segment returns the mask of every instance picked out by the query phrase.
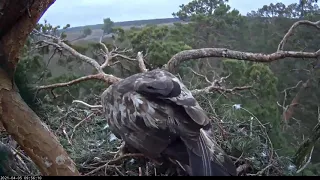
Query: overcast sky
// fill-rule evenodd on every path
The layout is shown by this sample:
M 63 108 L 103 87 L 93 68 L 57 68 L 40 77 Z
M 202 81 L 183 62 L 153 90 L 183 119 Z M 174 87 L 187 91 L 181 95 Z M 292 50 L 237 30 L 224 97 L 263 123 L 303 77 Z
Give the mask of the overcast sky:
M 45 19 L 53 25 L 59 25 L 63 26 L 69 23 L 72 27 L 77 26 L 99 24 L 103 24 L 103 18 L 109 17 L 116 22 L 121 21 L 140 20 L 144 19 L 167 18 L 172 17 L 172 12 L 177 12 L 180 4 L 186 4 L 192 0 L 57 0 L 47 11 L 40 20 L 41 23 Z M 256 10 L 266 4 L 281 2 L 287 5 L 288 4 L 298 2 L 298 0 L 284 0 L 280 1 L 272 0 L 229 0 L 230 6 L 239 10 L 244 15 L 252 10 Z

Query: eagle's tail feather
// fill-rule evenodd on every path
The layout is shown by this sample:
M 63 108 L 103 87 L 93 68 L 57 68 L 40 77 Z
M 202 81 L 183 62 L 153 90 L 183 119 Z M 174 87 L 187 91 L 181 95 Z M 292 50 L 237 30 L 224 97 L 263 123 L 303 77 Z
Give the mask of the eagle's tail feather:
M 192 150 L 187 148 L 188 149 L 190 168 L 191 168 L 192 176 L 229 176 L 236 175 L 236 169 L 232 161 L 224 154 L 222 155 L 219 147 L 213 147 L 213 145 L 216 145 L 211 138 L 210 139 L 205 131 L 206 130 L 201 129 L 200 135 L 198 143 L 198 147 L 200 150 L 201 156 L 195 154 Z M 219 160 L 219 157 L 217 157 L 216 153 L 223 156 L 221 159 L 225 159 L 223 160 Z M 219 150 L 215 152 L 213 151 L 208 148 L 212 148 L 217 150 Z

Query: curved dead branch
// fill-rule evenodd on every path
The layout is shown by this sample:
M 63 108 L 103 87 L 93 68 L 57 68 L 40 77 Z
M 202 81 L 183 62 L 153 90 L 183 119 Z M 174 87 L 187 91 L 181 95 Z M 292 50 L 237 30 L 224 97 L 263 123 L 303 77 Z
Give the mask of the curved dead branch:
M 207 48 L 188 50 L 183 51 L 178 53 L 171 58 L 165 66 L 166 69 L 171 72 L 176 72 L 177 68 L 182 62 L 194 59 L 213 57 L 220 57 L 232 59 L 243 60 L 257 62 L 262 62 L 267 63 L 278 60 L 286 58 L 316 58 L 320 57 L 320 48 L 318 51 L 314 52 L 289 51 L 283 51 L 283 47 L 293 33 L 294 29 L 301 25 L 303 25 L 315 27 L 320 30 L 320 21 L 314 22 L 309 21 L 305 20 L 301 20 L 296 22 L 292 25 L 279 44 L 276 52 L 269 54 L 258 53 L 246 52 L 236 51 L 224 48 Z
M 293 35 L 293 33 L 294 29 L 301 25 L 311 26 L 316 28 L 320 30 L 320 21 L 314 22 L 313 22 L 306 20 L 300 20 L 302 21 L 298 21 L 294 23 L 285 35 L 281 41 L 278 46 L 278 51 L 282 51 L 284 48 L 285 43 L 286 43 L 291 35 Z
M 256 53 L 237 51 L 231 50 L 224 48 L 204 48 L 200 49 L 186 50 L 178 53 L 172 57 L 166 65 L 165 67 L 168 71 L 172 72 L 176 72 L 178 67 L 182 62 L 194 59 L 206 58 L 211 57 L 220 57 L 239 60 L 244 60 L 248 61 L 259 62 L 270 63 L 270 62 L 282 59 L 291 57 L 292 58 L 316 58 L 320 57 L 320 50 L 319 50 L 315 52 L 309 52 L 287 51 L 280 51 L 269 54 Z

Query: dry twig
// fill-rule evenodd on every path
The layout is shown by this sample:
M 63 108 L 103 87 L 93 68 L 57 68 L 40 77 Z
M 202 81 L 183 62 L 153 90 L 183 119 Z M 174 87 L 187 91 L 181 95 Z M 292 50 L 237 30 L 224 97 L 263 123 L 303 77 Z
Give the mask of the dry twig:
M 94 116 L 94 113 L 91 113 L 91 114 L 87 116 L 87 117 L 82 120 L 77 124 L 74 126 L 72 133 L 70 137 L 70 142 L 72 140 L 74 133 L 77 127 L 81 125 L 79 124 L 81 124 L 85 121 L 89 119 L 93 114 Z
M 102 105 L 91 105 L 80 100 L 73 100 L 72 103 L 78 103 L 83 105 L 89 108 L 94 109 L 101 109 L 102 107 Z
M 116 163 L 124 158 L 129 157 L 144 157 L 144 155 L 140 153 L 134 153 L 130 154 L 125 154 L 123 155 L 108 161 L 103 165 L 93 170 L 88 173 L 87 173 L 83 176 L 87 176 L 96 172 L 100 170 L 101 169 L 105 168 L 105 167 L 110 165 L 108 164 L 115 163 Z
M 194 74 L 203 78 L 204 78 L 207 83 L 211 85 L 201 89 L 195 89 L 191 91 L 193 95 L 196 95 L 204 93 L 218 92 L 222 94 L 225 93 L 229 93 L 234 94 L 236 90 L 237 91 L 238 91 L 250 89 L 253 87 L 251 86 L 234 87 L 230 89 L 223 87 L 222 88 L 222 83 L 231 75 L 225 76 L 227 77 L 222 77 L 219 79 L 213 80 L 215 81 L 210 81 L 207 76 L 201 74 L 194 71 L 193 69 L 189 68 Z

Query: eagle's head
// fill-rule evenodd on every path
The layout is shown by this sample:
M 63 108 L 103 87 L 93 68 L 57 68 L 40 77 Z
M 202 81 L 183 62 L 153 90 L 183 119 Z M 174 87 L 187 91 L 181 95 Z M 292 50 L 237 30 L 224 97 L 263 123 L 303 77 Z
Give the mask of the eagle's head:
M 177 82 L 169 76 L 166 76 L 163 72 L 159 70 L 155 71 L 150 71 L 145 73 L 134 81 L 134 90 L 139 93 L 144 95 L 160 97 L 165 97 L 167 98 L 174 97 L 178 96 L 181 92 L 181 88 L 178 82 Z

